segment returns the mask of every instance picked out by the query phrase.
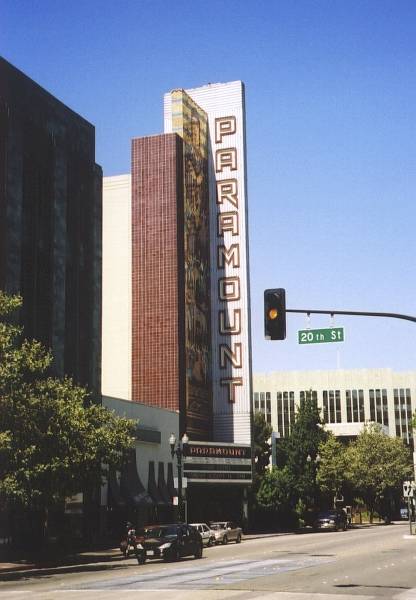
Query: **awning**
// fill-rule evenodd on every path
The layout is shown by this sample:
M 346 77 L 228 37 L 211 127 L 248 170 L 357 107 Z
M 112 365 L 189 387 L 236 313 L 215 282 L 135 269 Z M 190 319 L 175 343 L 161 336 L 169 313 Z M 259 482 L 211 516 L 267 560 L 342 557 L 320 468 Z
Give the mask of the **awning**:
M 174 484 L 173 465 L 172 463 L 168 463 L 167 485 L 167 486 L 169 493 L 170 498 L 172 498 L 179 495 L 176 489 Z
M 131 504 L 136 507 L 151 506 L 153 503 L 152 499 L 144 487 L 139 477 L 137 470 L 135 449 L 133 449 L 128 453 L 127 461 L 124 466 L 121 473 L 120 489 L 122 494 L 129 504 Z
M 108 475 L 108 484 L 109 494 L 111 498 L 110 503 L 115 506 L 122 507 L 126 505 L 124 498 L 122 497 L 120 487 L 117 478 L 116 473 L 114 469 L 110 469 Z
M 158 506 L 164 506 L 169 505 L 169 502 L 166 502 L 162 496 L 156 483 L 155 476 L 155 466 L 153 461 L 149 461 L 149 468 L 148 487 L 148 491 L 154 502 Z
M 161 496 L 165 503 L 172 506 L 172 501 L 165 481 L 164 472 L 164 463 L 159 461 L 158 466 L 158 488 Z

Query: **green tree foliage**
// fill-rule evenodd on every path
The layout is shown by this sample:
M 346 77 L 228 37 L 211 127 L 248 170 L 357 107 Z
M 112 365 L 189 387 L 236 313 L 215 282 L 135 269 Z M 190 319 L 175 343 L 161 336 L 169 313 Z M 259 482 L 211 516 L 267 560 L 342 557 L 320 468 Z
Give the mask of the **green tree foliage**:
M 347 483 L 348 462 L 347 449 L 337 440 L 333 434 L 329 433 L 326 441 L 320 444 L 319 449 L 320 460 L 317 475 L 317 482 L 322 492 L 327 494 L 331 499 L 342 494 L 345 490 Z
M 328 435 L 324 427 L 316 401 L 312 397 L 312 392 L 307 392 L 301 401 L 297 412 L 295 422 L 292 426 L 289 437 L 282 446 L 284 454 L 284 463 L 288 470 L 292 481 L 293 499 L 295 504 L 301 499 L 309 508 L 316 503 L 318 494 L 318 487 L 316 483 L 316 475 L 317 465 L 316 460 L 321 444 L 326 441 Z M 307 459 L 308 455 L 312 459 L 309 463 Z
M 249 492 L 248 501 L 249 499 L 249 510 L 251 525 L 263 527 L 263 522 L 267 517 L 258 502 L 257 497 L 257 493 L 266 472 L 267 474 L 271 453 L 271 446 L 269 441 L 271 436 L 272 428 L 266 421 L 264 415 L 260 412 L 256 412 L 253 419 L 252 434 L 254 458 L 254 464 L 253 483 Z
M 16 296 L 11 297 L 0 291 L 0 498 L 16 506 L 33 511 L 46 511 L 62 504 L 65 498 L 85 489 L 91 490 L 99 485 L 108 467 L 120 467 L 123 457 L 123 452 L 133 444 L 134 422 L 117 416 L 105 408 L 91 402 L 85 389 L 76 385 L 68 378 L 59 379 L 46 376 L 52 360 L 51 354 L 35 341 L 21 340 L 21 329 L 9 320 L 10 315 L 21 306 L 21 299 Z
M 257 495 L 257 499 L 259 506 L 269 512 L 279 513 L 280 518 L 280 522 L 287 521 L 288 517 L 292 512 L 292 480 L 289 472 L 286 467 L 280 468 L 275 467 L 266 471 L 261 480 L 260 486 Z
M 318 494 L 318 489 L 315 478 L 316 474 L 316 464 L 314 460 L 318 454 L 319 447 L 327 438 L 316 402 L 312 398 L 312 393 L 307 393 L 305 398 L 301 402 L 288 438 L 277 440 L 277 466 L 271 469 L 265 469 L 263 473 L 259 478 L 256 497 L 258 507 L 267 513 L 268 525 L 277 525 L 284 528 L 293 526 L 300 519 L 304 517 L 305 509 L 314 505 Z M 306 460 L 309 454 L 312 459 L 311 464 Z
M 378 424 L 373 424 L 365 427 L 363 431 L 349 447 L 347 451 L 348 468 L 349 476 L 360 497 L 364 500 L 369 510 L 371 521 L 375 510 L 380 506 L 385 504 L 386 498 L 401 486 L 403 480 L 407 479 L 412 474 L 412 463 L 410 451 L 400 438 L 392 438 L 386 435 Z
M 262 476 L 269 465 L 271 453 L 271 446 L 269 441 L 272 433 L 272 426 L 266 422 L 264 415 L 260 412 L 256 412 L 254 415 L 253 424 L 253 438 L 255 465 L 256 475 L 260 477 Z

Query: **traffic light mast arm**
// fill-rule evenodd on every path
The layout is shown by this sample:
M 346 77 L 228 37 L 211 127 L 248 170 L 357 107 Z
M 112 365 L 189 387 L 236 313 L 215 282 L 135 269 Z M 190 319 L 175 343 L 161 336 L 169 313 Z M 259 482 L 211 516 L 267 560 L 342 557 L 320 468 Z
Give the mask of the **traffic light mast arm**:
M 295 309 L 286 309 L 286 313 L 295 313 L 316 314 L 343 315 L 362 316 L 385 317 L 401 319 L 416 322 L 416 317 L 414 316 L 406 315 L 398 313 L 372 312 L 356 311 L 325 310 L 317 310 Z

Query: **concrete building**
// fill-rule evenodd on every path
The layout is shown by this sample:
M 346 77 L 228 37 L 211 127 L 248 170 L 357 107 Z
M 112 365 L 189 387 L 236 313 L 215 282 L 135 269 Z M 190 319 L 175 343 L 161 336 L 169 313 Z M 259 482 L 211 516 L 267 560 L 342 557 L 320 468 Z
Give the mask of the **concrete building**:
M 103 291 L 102 300 L 102 390 L 104 396 L 132 400 L 131 384 L 132 322 L 131 314 L 132 306 L 132 282 L 131 259 L 132 254 L 131 237 L 131 175 L 114 176 L 103 179 L 103 210 L 102 287 Z
M 0 57 L 0 288 L 11 294 L 19 293 L 24 299 L 20 319 L 26 337 L 36 339 L 52 350 L 54 357 L 53 370 L 56 375 L 70 374 L 76 382 L 87 386 L 98 398 L 101 388 L 101 242 L 102 170 L 95 162 L 95 128 L 6 61 Z
M 175 90 L 165 96 L 165 134 L 132 139 L 132 175 L 104 179 L 103 281 L 103 395 L 177 413 L 176 438 L 186 432 L 190 439 L 190 455 L 184 462 L 184 473 L 188 480 L 188 491 L 194 519 L 221 518 L 227 498 L 231 510 L 241 510 L 228 518 L 241 516 L 243 494 L 251 481 L 251 375 L 245 159 L 244 87 L 241 82 L 215 84 L 192 90 Z M 206 495 L 207 483 L 216 495 L 216 506 L 203 513 L 211 495 Z
M 267 374 L 255 373 L 253 379 L 253 409 L 264 413 L 267 421 L 272 425 L 274 431 L 281 437 L 287 436 L 294 420 L 297 406 L 307 391 L 312 391 L 312 397 L 316 399 L 327 428 L 337 436 L 348 438 L 352 438 L 358 435 L 366 422 L 378 422 L 390 436 L 400 437 L 408 444 L 413 446 L 413 432 L 410 421 L 416 409 L 416 371 L 396 372 L 386 369 L 376 369 L 272 372 Z

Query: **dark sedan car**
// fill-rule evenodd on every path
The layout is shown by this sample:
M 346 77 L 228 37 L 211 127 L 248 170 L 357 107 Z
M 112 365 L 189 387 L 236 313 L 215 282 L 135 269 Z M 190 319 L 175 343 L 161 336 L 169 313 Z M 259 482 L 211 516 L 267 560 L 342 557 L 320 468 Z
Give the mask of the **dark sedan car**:
M 320 530 L 330 530 L 334 531 L 343 530 L 345 531 L 347 528 L 347 517 L 346 513 L 342 510 L 338 509 L 330 509 L 332 510 L 323 511 L 318 514 L 316 519 L 314 522 L 314 528 Z
M 201 558 L 203 551 L 203 544 L 201 536 L 195 528 L 185 524 L 168 524 L 166 525 L 157 525 L 145 527 L 142 533 L 142 539 L 141 544 L 145 553 L 145 559 L 162 559 L 166 561 L 171 560 L 177 560 L 182 557 L 192 555 L 196 558 Z

